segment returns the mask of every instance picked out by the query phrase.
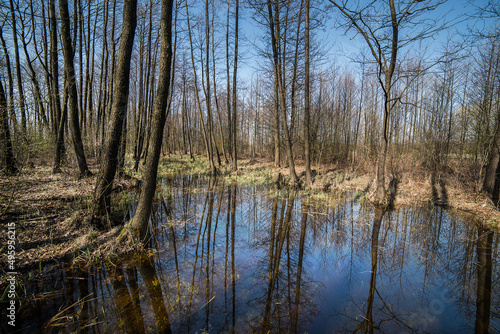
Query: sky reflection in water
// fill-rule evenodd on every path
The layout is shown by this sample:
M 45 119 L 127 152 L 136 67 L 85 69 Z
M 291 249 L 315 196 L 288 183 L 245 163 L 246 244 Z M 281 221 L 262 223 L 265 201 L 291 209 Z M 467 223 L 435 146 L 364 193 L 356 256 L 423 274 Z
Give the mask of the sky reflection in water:
M 192 178 L 176 178 L 162 182 L 163 193 L 156 205 L 151 223 L 153 228 L 152 253 L 102 267 L 94 266 L 86 271 L 63 269 L 46 272 L 48 279 L 25 282 L 29 298 L 24 299 L 17 319 L 26 332 L 41 331 L 117 332 L 214 333 L 237 332 L 285 333 L 390 332 L 406 333 L 419 332 L 443 333 L 500 331 L 500 315 L 498 255 L 499 236 L 440 208 L 413 207 L 387 212 L 376 211 L 370 205 L 353 201 L 351 197 L 339 197 L 335 206 L 315 205 L 283 191 L 277 195 L 268 189 Z

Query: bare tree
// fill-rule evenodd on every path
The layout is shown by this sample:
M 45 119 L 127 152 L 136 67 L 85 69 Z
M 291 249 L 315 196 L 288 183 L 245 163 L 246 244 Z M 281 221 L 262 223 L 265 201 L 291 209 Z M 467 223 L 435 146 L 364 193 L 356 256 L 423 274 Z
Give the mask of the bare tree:
M 279 97 L 279 106 L 281 113 L 282 120 L 288 159 L 290 178 L 290 184 L 297 184 L 299 181 L 295 171 L 295 165 L 293 157 L 292 144 L 287 118 L 286 105 L 286 94 L 283 77 L 284 76 L 282 64 L 283 56 L 279 47 L 280 36 L 279 23 L 280 18 L 279 15 L 279 4 L 277 1 L 274 5 L 274 11 L 271 0 L 267 0 L 267 5 L 269 20 L 269 24 L 271 39 L 273 59 L 273 64 L 275 83 Z
M 3 87 L 2 80 L 0 80 L 0 141 L 1 147 L 0 157 L 7 173 L 8 174 L 14 174 L 18 172 L 16 165 L 15 160 L 13 153 L 9 127 L 8 120 L 8 108 L 7 101 L 4 88 Z
M 495 205 L 499 206 L 500 176 L 500 85 L 499 79 L 500 75 L 500 30 L 496 29 L 487 40 L 487 46 L 480 65 L 478 83 L 475 88 L 478 90 L 475 96 L 479 99 L 478 108 L 478 124 L 482 125 L 478 132 L 478 142 L 480 142 L 479 138 L 483 137 L 485 142 L 489 143 L 483 186 L 483 190 L 488 194 L 493 201 Z M 490 136 L 491 119 L 496 119 L 494 126 L 494 135 Z
M 55 5 L 55 0 L 49 0 L 49 23 L 50 45 L 50 77 L 51 79 L 49 93 L 51 105 L 51 110 L 55 141 L 55 154 L 53 172 L 58 173 L 62 172 L 60 168 L 65 149 L 64 140 L 64 134 L 67 115 L 66 114 L 66 108 L 63 110 L 61 109 L 59 87 L 59 72 L 58 49 L 57 23 Z
M 79 122 L 78 101 L 75 73 L 73 61 L 74 61 L 74 52 L 70 32 L 70 20 L 67 0 L 59 0 L 59 6 L 61 18 L 61 32 L 63 47 L 66 87 L 68 91 L 68 97 L 70 121 L 73 142 L 81 177 L 83 177 L 91 174 L 88 168 L 81 136 L 81 131 Z
M 102 164 L 99 178 L 97 182 L 94 196 L 93 221 L 101 227 L 102 223 L 100 218 L 109 213 L 110 207 L 110 203 L 111 191 L 118 164 L 118 154 L 122 140 L 125 118 L 126 120 L 129 91 L 130 63 L 137 21 L 137 0 L 128 0 L 124 2 L 123 15 L 123 22 L 115 81 L 113 103 L 111 109 L 110 122 L 108 127 Z
M 8 113 L 10 113 L 13 120 L 14 128 L 15 131 L 16 119 L 14 112 L 14 86 L 12 73 L 11 68 L 11 64 L 6 42 L 3 36 L 3 25 L 5 24 L 5 20 L 0 27 L 0 39 L 2 46 L 3 52 L 5 57 L 7 77 L 8 81 L 8 98 L 9 102 L 8 105 Z
M 309 51 L 310 43 L 309 37 L 310 23 L 310 0 L 305 0 L 305 34 L 304 38 L 305 48 L 305 91 L 304 126 L 304 151 L 305 157 L 306 179 L 306 185 L 311 185 L 312 183 L 311 169 L 310 152 L 310 84 L 310 49 Z
M 398 59 L 398 51 L 405 46 L 429 36 L 442 27 L 434 21 L 426 22 L 424 18 L 416 19 L 423 14 L 436 9 L 444 1 L 437 1 L 427 0 L 423 1 L 415 0 L 403 0 L 399 1 L 391 0 L 383 3 L 373 2 L 367 4 L 357 0 L 355 5 L 348 6 L 348 0 L 339 1 L 329 0 L 346 20 L 348 28 L 354 29 L 356 33 L 360 35 L 365 42 L 378 68 L 378 79 L 383 92 L 384 102 L 384 110 L 382 128 L 382 140 L 378 151 L 375 187 L 372 199 L 374 203 L 382 204 L 386 201 L 385 182 L 385 165 L 389 142 L 389 123 L 392 109 L 399 99 L 392 90 L 394 82 L 393 77 Z M 401 37 L 400 33 L 405 27 L 406 34 Z
M 152 123 L 151 142 L 146 163 L 143 184 L 137 208 L 134 216 L 125 228 L 129 229 L 143 242 L 147 241 L 148 231 L 148 223 L 151 212 L 153 199 L 156 188 L 157 171 L 161 148 L 162 143 L 163 131 L 168 112 L 167 107 L 171 76 L 172 50 L 172 20 L 173 0 L 162 0 L 161 19 L 161 45 L 159 75 L 157 93 L 155 98 Z
M 21 66 L 19 54 L 18 40 L 16 22 L 15 8 L 14 5 L 13 0 L 9 0 L 11 16 L 12 31 L 13 35 L 14 49 L 16 68 L 17 83 L 19 96 L 19 103 L 21 114 L 21 124 L 24 137 L 27 136 L 27 125 L 26 112 L 24 91 L 23 89 L 21 71 Z
M 198 83 L 196 69 L 195 64 L 194 51 L 194 47 L 192 39 L 190 20 L 188 5 L 186 0 L 186 16 L 188 31 L 189 41 L 190 45 L 191 63 L 193 71 L 194 83 L 194 88 L 198 110 L 200 118 L 200 122 L 202 130 L 205 146 L 207 157 L 209 161 L 210 165 L 211 174 L 214 175 L 218 172 L 214 162 L 213 155 L 213 149 L 211 137 L 210 126 L 210 121 L 211 114 L 207 115 L 207 128 L 205 125 L 203 118 L 201 103 L 198 90 Z
M 232 140 L 232 153 L 231 151 L 232 159 L 231 158 L 232 165 L 232 170 L 235 171 L 237 170 L 237 84 L 238 54 L 238 50 L 239 10 L 239 0 L 235 0 L 235 31 L 234 52 L 233 75 L 232 101 L 232 124 L 231 128 L 232 134 L 231 138 Z

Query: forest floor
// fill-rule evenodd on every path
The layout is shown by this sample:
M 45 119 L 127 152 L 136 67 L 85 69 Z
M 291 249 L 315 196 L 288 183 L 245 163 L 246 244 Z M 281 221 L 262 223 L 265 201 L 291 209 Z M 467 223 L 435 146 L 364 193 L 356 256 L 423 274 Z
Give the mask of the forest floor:
M 79 179 L 76 168 L 63 168 L 63 173 L 53 174 L 51 166 L 43 165 L 30 168 L 23 168 L 20 174 L 13 176 L 0 176 L 0 221 L 5 232 L 0 235 L 0 263 L 7 264 L 7 224 L 15 221 L 16 249 L 14 268 L 18 269 L 38 267 L 46 263 L 56 263 L 67 260 L 89 262 L 91 255 L 89 250 L 99 246 L 112 239 L 120 229 L 116 228 L 106 233 L 101 233 L 83 224 L 77 223 L 83 220 L 79 216 L 84 215 L 91 206 L 96 178 L 97 168 L 90 168 L 95 176 Z M 135 179 L 122 179 L 116 181 L 114 185 L 114 191 L 135 187 Z M 115 196 L 114 205 L 119 207 L 124 198 Z
M 15 266 L 16 270 L 42 268 L 42 264 L 72 260 L 83 264 L 92 262 L 95 251 L 114 239 L 120 230 L 119 226 L 103 233 L 83 224 L 78 223 L 91 206 L 97 171 L 97 166 L 90 166 L 94 176 L 79 180 L 76 167 L 66 167 L 61 174 L 52 174 L 52 168 L 48 165 L 26 167 L 16 176 L 0 176 L 0 221 L 6 232 L 8 223 L 15 222 L 16 245 Z M 500 229 L 500 213 L 484 195 L 471 191 L 466 181 L 467 177 L 451 170 L 447 173 L 428 173 L 423 168 L 413 169 L 411 173 L 399 168 L 397 173 L 399 181 L 394 207 L 430 203 L 447 207 L 469 215 L 479 222 L 485 223 L 492 228 Z M 301 193 L 322 200 L 326 199 L 325 193 L 341 193 L 354 190 L 361 197 L 367 193 L 373 181 L 374 172 L 369 169 L 373 168 L 365 164 L 353 169 L 350 165 L 334 164 L 313 165 L 314 182 L 311 187 L 302 187 Z M 245 158 L 238 161 L 238 173 L 230 172 L 228 167 L 221 168 L 222 176 L 233 182 L 244 184 L 256 184 L 269 185 L 274 183 L 280 174 L 286 179 L 288 175 L 288 168 L 275 168 L 272 162 L 262 158 L 254 159 Z M 159 168 L 159 177 L 166 177 L 180 173 L 194 175 L 207 175 L 208 169 L 205 158 L 199 157 L 193 162 L 189 158 L 176 155 L 162 158 Z M 119 191 L 134 188 L 142 173 L 133 173 L 130 167 L 128 171 L 134 178 L 116 180 L 114 187 L 113 208 L 124 207 L 130 199 L 127 191 Z M 7 233 L 0 235 L 0 263 L 7 263 Z M 297 174 L 304 180 L 304 164 L 299 160 L 296 167 Z

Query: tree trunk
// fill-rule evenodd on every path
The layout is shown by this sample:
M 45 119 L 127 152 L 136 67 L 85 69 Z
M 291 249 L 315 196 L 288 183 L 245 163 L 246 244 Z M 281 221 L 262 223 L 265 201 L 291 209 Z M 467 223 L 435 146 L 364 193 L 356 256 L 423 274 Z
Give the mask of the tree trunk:
M 273 60 L 275 76 L 277 83 L 279 95 L 279 102 L 285 137 L 287 148 L 289 168 L 290 178 L 290 184 L 296 184 L 298 180 L 295 170 L 294 160 L 293 159 L 292 144 L 287 122 L 286 107 L 286 95 L 285 88 L 282 81 L 283 75 L 281 68 L 281 57 L 278 48 L 278 42 L 279 36 L 275 33 L 275 28 L 279 22 L 278 12 L 276 12 L 273 19 L 272 7 L 270 1 L 268 0 L 267 3 L 269 15 L 272 48 L 273 50 Z
M 6 66 L 8 81 L 8 98 L 9 100 L 8 105 L 8 109 L 7 113 L 11 116 L 14 121 L 16 120 L 15 116 L 14 105 L 14 93 L 13 86 L 14 86 L 12 73 L 11 68 L 10 58 L 8 52 L 5 40 L 2 33 L 2 26 L 0 26 L 0 41 L 1 41 L 4 54 L 5 58 Z M 13 122 L 14 128 L 14 134 L 15 132 L 16 122 Z
M 238 51 L 238 34 L 239 12 L 239 0 L 236 0 L 235 9 L 235 36 L 234 55 L 233 74 L 232 105 L 233 103 L 232 112 L 232 119 L 233 123 L 232 128 L 232 160 L 231 158 L 232 166 L 232 170 L 237 172 L 237 125 L 236 127 L 237 121 L 237 73 Z
M 118 160 L 117 173 L 118 177 L 123 177 L 125 174 L 125 160 L 127 143 L 127 139 L 128 129 L 127 130 L 128 117 L 126 116 L 123 123 L 122 135 L 121 138 L 120 145 L 118 153 Z
M 490 197 L 494 202 L 495 205 L 498 205 L 498 201 L 499 197 L 498 191 L 500 180 L 500 175 L 498 175 L 498 172 L 500 164 L 500 117 L 496 129 L 495 135 L 492 142 L 487 164 L 485 170 L 485 175 L 483 185 L 483 189 Z
M 64 139 L 65 125 L 67 121 L 67 98 L 68 100 L 67 91 L 65 88 L 64 93 L 63 101 L 64 99 L 64 105 L 60 113 L 56 128 L 57 130 L 55 143 L 56 147 L 54 161 L 53 174 L 62 173 L 61 166 L 63 160 L 64 150 Z
M 59 81 L 59 72 L 58 49 L 57 23 L 55 7 L 55 0 L 49 0 L 49 19 L 50 47 L 50 61 L 51 83 L 50 87 L 51 105 L 51 112 L 53 119 L 53 125 L 55 141 L 55 151 L 54 173 L 60 172 L 60 163 L 65 151 L 64 136 L 64 128 L 59 130 L 58 126 L 63 126 L 67 122 L 60 123 L 62 116 L 62 111 L 60 102 Z M 62 135 L 59 134 L 62 130 Z
M 215 27 L 214 25 L 215 15 L 212 15 L 211 26 L 212 31 L 211 32 L 212 44 L 211 42 L 212 48 L 212 65 L 214 70 L 212 72 L 212 79 L 214 87 L 214 97 L 216 109 L 218 125 L 219 127 L 219 135 L 221 139 L 221 148 L 225 163 L 227 164 L 228 160 L 226 151 L 225 146 L 225 141 L 223 133 L 222 123 L 220 113 L 220 107 L 219 103 L 217 90 L 216 73 L 215 68 L 216 70 L 216 56 L 215 52 L 216 48 L 215 43 Z M 174 58 L 175 60 L 175 55 Z
M 19 97 L 19 104 L 21 115 L 21 124 L 23 135 L 26 136 L 27 134 L 27 123 L 25 107 L 25 100 L 22 82 L 21 69 L 19 53 L 17 34 L 15 14 L 13 0 L 9 0 L 11 15 L 11 20 L 14 46 L 15 60 L 16 66 L 17 82 Z
M 76 88 L 74 65 L 74 53 L 70 33 L 70 27 L 68 5 L 67 0 L 59 0 L 59 6 L 61 17 L 61 31 L 63 48 L 65 72 L 66 72 L 65 80 L 68 91 L 68 97 L 70 118 L 72 137 L 80 173 L 80 178 L 91 174 L 88 168 L 85 156 L 84 149 L 81 137 L 81 133 L 79 125 L 78 105 L 77 86 Z
M 194 85 L 194 89 L 198 108 L 203 136 L 207 155 L 207 159 L 209 160 L 211 172 L 212 174 L 216 174 L 216 170 L 211 149 L 211 142 L 210 133 L 207 134 L 207 130 L 204 123 L 202 111 L 201 107 L 201 103 L 198 91 L 197 75 L 194 60 L 194 53 L 193 48 L 194 48 L 192 40 L 191 28 L 189 20 L 189 14 L 187 0 L 186 2 L 186 17 L 187 21 L 188 33 L 190 44 L 191 64 L 193 69 Z
M 279 98 L 277 81 L 275 80 L 273 85 L 274 89 L 274 127 L 273 131 L 274 151 L 274 167 L 280 167 L 281 160 L 280 147 L 280 133 L 279 110 Z
M 391 57 L 389 67 L 385 69 L 385 83 L 383 86 L 385 100 L 384 107 L 383 132 L 381 147 L 380 146 L 377 163 L 376 184 L 374 202 L 377 204 L 383 204 L 385 201 L 385 164 L 388 147 L 388 133 L 390 113 L 392 108 L 391 103 L 391 98 L 392 78 L 396 64 L 397 53 L 398 49 L 398 21 L 396 15 L 396 11 L 394 3 L 394 0 L 390 0 L 389 2 L 391 14 L 392 30 L 392 36 Z M 381 63 L 379 66 L 383 66 Z
M 110 203 L 112 186 L 118 164 L 118 154 L 122 140 L 122 135 L 127 112 L 129 89 L 130 64 L 137 21 L 137 0 L 128 0 L 124 2 L 123 15 L 123 22 L 117 68 L 113 95 L 114 95 L 110 118 L 110 122 L 108 126 L 105 146 L 100 175 L 98 179 L 95 191 L 94 206 L 92 214 L 93 216 L 92 221 L 102 228 L 102 219 L 106 214 L 110 212 Z
M 139 42 L 139 46 L 138 81 L 138 112 L 136 112 L 137 117 L 136 122 L 136 128 L 134 132 L 134 138 L 135 142 L 134 147 L 134 169 L 137 173 L 138 170 L 141 152 L 142 152 L 143 140 L 143 131 L 144 107 L 145 106 L 144 99 L 144 75 L 143 71 L 144 61 L 144 34 L 142 33 L 143 29 L 140 29 Z
M 23 24 L 22 31 L 22 37 L 23 35 L 22 42 L 23 49 L 26 59 L 26 63 L 30 72 L 31 76 L 31 80 L 33 84 L 34 90 L 34 96 L 35 102 L 38 106 L 40 108 L 40 112 L 44 126 L 48 126 L 48 123 L 46 115 L 44 105 L 43 107 L 42 93 L 36 75 L 35 69 L 33 68 L 29 53 L 28 52 L 28 47 L 26 42 L 24 38 L 25 31 L 24 26 L 24 22 L 20 22 Z
M 103 131 L 105 119 L 106 109 L 107 89 L 108 67 L 108 44 L 107 39 L 108 29 L 109 1 L 106 1 L 104 6 L 103 21 L 103 34 L 102 41 L 101 62 L 100 60 L 101 66 L 100 77 L 99 81 L 97 115 L 97 119 L 95 133 L 95 141 L 97 156 L 100 157 L 102 153 L 101 150 L 102 147 L 98 144 L 102 139 L 103 135 Z
M 305 148 L 304 152 L 305 156 L 306 180 L 306 185 L 311 185 L 312 183 L 310 153 L 310 88 L 309 49 L 309 17 L 310 5 L 309 0 L 305 0 L 305 37 L 304 35 L 305 43 L 305 97 L 304 120 L 304 143 Z
M 167 106 L 171 75 L 172 49 L 171 45 L 172 33 L 172 16 L 173 0 L 162 0 L 161 19 L 161 52 L 159 74 L 157 93 L 154 103 L 154 111 L 152 123 L 151 142 L 149 146 L 148 158 L 146 163 L 142 189 L 135 215 L 127 225 L 140 239 L 143 243 L 147 242 L 149 217 L 151 213 L 153 199 L 156 188 L 157 171 L 162 141 L 163 131 L 168 111 Z
M 7 174 L 14 174 L 18 172 L 18 170 L 15 163 L 15 159 L 13 153 L 8 121 L 8 106 L 2 82 L 0 81 L 0 135 L 1 157 L 2 163 L 5 167 Z
M 211 173 L 214 176 L 217 172 L 214 161 L 214 151 L 216 148 L 213 131 L 213 120 L 211 108 L 211 90 L 209 60 L 210 49 L 209 44 L 210 40 L 209 19 L 209 0 L 205 0 L 205 40 L 206 44 L 205 49 L 206 53 L 205 55 L 206 77 L 206 85 L 205 90 L 207 118 L 208 142 L 208 151 L 210 163 Z M 219 158 L 219 164 L 220 166 L 220 156 Z
M 230 11 L 230 3 L 231 2 L 227 1 L 226 25 L 226 84 L 226 105 L 228 120 L 228 132 L 229 136 L 228 141 L 228 146 L 230 159 L 232 160 L 232 144 L 233 140 L 232 138 L 233 134 L 232 127 L 233 124 L 232 119 L 231 110 L 230 77 L 230 73 L 229 50 L 229 31 L 230 23 L 229 25 Z

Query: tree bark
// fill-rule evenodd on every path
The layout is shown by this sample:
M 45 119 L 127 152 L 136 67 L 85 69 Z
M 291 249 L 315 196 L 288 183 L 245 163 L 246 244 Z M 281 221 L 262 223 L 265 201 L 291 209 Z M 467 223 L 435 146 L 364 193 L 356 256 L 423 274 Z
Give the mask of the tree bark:
M 232 163 L 232 170 L 237 172 L 237 125 L 236 127 L 237 121 L 237 73 L 238 51 L 238 39 L 239 7 L 239 0 L 236 0 L 235 9 L 235 36 L 234 55 L 233 74 L 232 105 L 233 103 L 232 112 L 232 119 L 233 123 L 232 128 L 232 157 L 231 161 Z
M 123 15 L 123 22 L 120 45 L 113 96 L 114 94 L 113 103 L 111 109 L 110 122 L 108 126 L 105 146 L 100 175 L 97 181 L 94 198 L 93 219 L 93 223 L 102 228 L 102 219 L 110 210 L 111 191 L 118 164 L 118 154 L 122 140 L 124 123 L 127 116 L 127 112 L 129 89 L 130 65 L 131 58 L 137 21 L 137 0 L 128 0 L 124 2 Z
M 22 45 L 23 49 L 26 59 L 26 63 L 30 72 L 31 76 L 31 80 L 33 84 L 34 90 L 34 96 L 35 102 L 40 110 L 40 114 L 42 118 L 43 124 L 44 126 L 48 126 L 48 122 L 43 104 L 42 97 L 42 93 L 37 79 L 35 70 L 33 67 L 31 59 L 28 50 L 28 46 L 25 39 L 25 25 L 22 19 L 21 21 L 22 27 L 21 31 L 22 39 Z M 34 35 L 33 38 L 34 40 Z
M 70 117 L 70 122 L 74 147 L 80 172 L 80 178 L 92 174 L 88 168 L 83 146 L 79 124 L 77 87 L 76 86 L 74 64 L 74 53 L 70 33 L 70 26 L 68 6 L 67 0 L 59 0 L 59 6 L 61 17 L 61 31 L 63 47 L 64 61 L 65 70 L 66 74 L 65 79 L 68 92 L 69 111 Z
M 6 97 L 2 82 L 0 81 L 0 133 L 1 159 L 7 173 L 8 174 L 14 174 L 18 172 L 16 165 L 15 160 L 13 153 L 12 145 L 9 128 L 8 119 L 8 106 Z
M 6 63 L 6 68 L 8 80 L 8 109 L 7 113 L 9 113 L 13 120 L 14 130 L 14 134 L 15 132 L 16 122 L 15 123 L 16 120 L 14 112 L 14 93 L 13 86 L 14 86 L 12 73 L 11 68 L 10 58 L 8 52 L 5 40 L 2 33 L 2 26 L 0 26 L 0 41 L 1 41 L 4 54 Z
M 211 91 L 210 74 L 209 61 L 210 49 L 209 45 L 210 41 L 209 18 L 209 0 L 205 0 L 205 53 L 206 81 L 206 85 L 205 90 L 207 118 L 208 144 L 208 151 L 210 163 L 211 173 L 214 176 L 217 172 L 214 161 L 214 150 L 217 150 L 215 143 L 213 131 L 213 120 L 211 106 Z M 220 166 L 220 157 L 218 155 L 219 162 Z
M 288 158 L 290 178 L 290 184 L 296 184 L 298 180 L 295 170 L 294 160 L 293 159 L 292 144 L 287 122 L 286 109 L 286 95 L 285 88 L 282 81 L 281 59 L 278 48 L 278 38 L 275 29 L 276 25 L 279 21 L 278 13 L 276 12 L 273 19 L 273 12 L 270 0 L 268 0 L 267 3 L 269 17 L 271 38 L 273 53 L 273 61 L 275 76 L 277 83 L 279 95 L 279 103 L 281 111 L 281 115 L 283 123 L 283 127 L 285 135 L 285 139 L 287 147 Z
M 55 141 L 55 157 L 53 171 L 55 173 L 61 172 L 60 165 L 65 152 L 64 135 L 64 124 L 66 123 L 66 119 L 62 115 L 62 111 L 60 102 L 59 83 L 59 72 L 58 49 L 57 24 L 55 6 L 55 0 L 49 0 L 49 23 L 50 45 L 50 64 L 51 80 L 50 91 L 49 93 L 51 97 L 51 111 L 53 122 L 53 129 Z M 59 121 L 63 119 L 62 123 Z M 60 125 L 62 129 L 59 128 Z
M 59 114 L 59 120 L 58 118 L 57 123 L 56 130 L 57 128 L 56 138 L 56 142 L 55 140 L 56 147 L 54 161 L 53 174 L 62 173 L 61 166 L 63 160 L 64 146 L 64 139 L 65 125 L 67 121 L 67 89 L 65 89 L 63 98 L 64 102 L 64 106 Z
M 9 0 L 11 14 L 13 39 L 14 45 L 14 49 L 16 68 L 17 82 L 19 97 L 19 103 L 21 115 L 21 124 L 23 135 L 26 136 L 27 134 L 27 123 L 25 107 L 25 100 L 22 82 L 21 69 L 20 61 L 18 44 L 16 23 L 14 5 L 13 0 Z
M 385 164 L 389 140 L 388 134 L 390 113 L 392 108 L 391 103 L 391 98 L 392 78 L 396 64 L 398 48 L 398 37 L 399 29 L 394 0 L 390 0 L 389 3 L 391 15 L 392 33 L 392 38 L 391 55 L 389 67 L 384 70 L 385 82 L 383 86 L 385 102 L 384 105 L 383 133 L 381 146 L 379 149 L 377 164 L 376 183 L 374 202 L 380 204 L 384 203 L 386 195 L 385 188 Z
M 485 175 L 483 185 L 483 189 L 490 197 L 494 202 L 494 204 L 498 206 L 499 200 L 499 196 L 498 191 L 500 180 L 500 176 L 498 172 L 500 164 L 500 117 L 496 129 L 495 135 L 492 142 L 487 164 L 485 170 Z
M 229 0 L 227 0 L 226 26 L 226 85 L 226 105 L 228 121 L 228 135 L 229 133 L 228 143 L 229 155 L 232 162 L 232 145 L 233 141 L 232 136 L 233 136 L 232 125 L 233 125 L 231 111 L 231 96 L 230 92 L 231 88 L 230 83 L 230 73 L 229 50 L 229 31 L 230 23 L 229 25 L 230 11 L 230 4 Z
M 148 155 L 146 163 L 142 189 L 135 215 L 127 225 L 140 239 L 143 243 L 147 242 L 149 217 L 151 213 L 153 199 L 156 188 L 157 171 L 162 141 L 164 127 L 168 112 L 167 107 L 171 75 L 172 49 L 171 45 L 172 35 L 172 18 L 173 0 L 162 0 L 161 19 L 161 50 L 159 74 L 157 93 L 154 103 L 151 138 Z
M 194 48 L 192 40 L 191 28 L 189 20 L 189 13 L 187 1 L 186 2 L 186 17 L 187 21 L 188 33 L 190 45 L 191 63 L 193 70 L 194 84 L 194 88 L 198 109 L 203 136 L 207 155 L 207 159 L 209 160 L 211 172 L 212 174 L 216 174 L 216 170 L 213 158 L 211 147 L 211 140 L 210 133 L 207 134 L 207 130 L 204 123 L 203 118 L 200 99 L 198 89 L 197 76 L 196 69 L 194 61 L 194 53 L 193 48 Z
M 305 42 L 305 97 L 304 120 L 304 147 L 306 175 L 306 185 L 311 185 L 312 183 L 311 169 L 310 154 L 310 111 L 310 75 L 309 42 L 309 19 L 310 4 L 309 0 L 305 0 L 305 34 L 304 38 Z
M 279 104 L 279 100 L 278 85 L 276 79 L 273 86 L 274 90 L 274 127 L 273 131 L 274 153 L 274 167 L 280 167 L 281 162 L 280 133 L 279 108 L 280 108 Z

